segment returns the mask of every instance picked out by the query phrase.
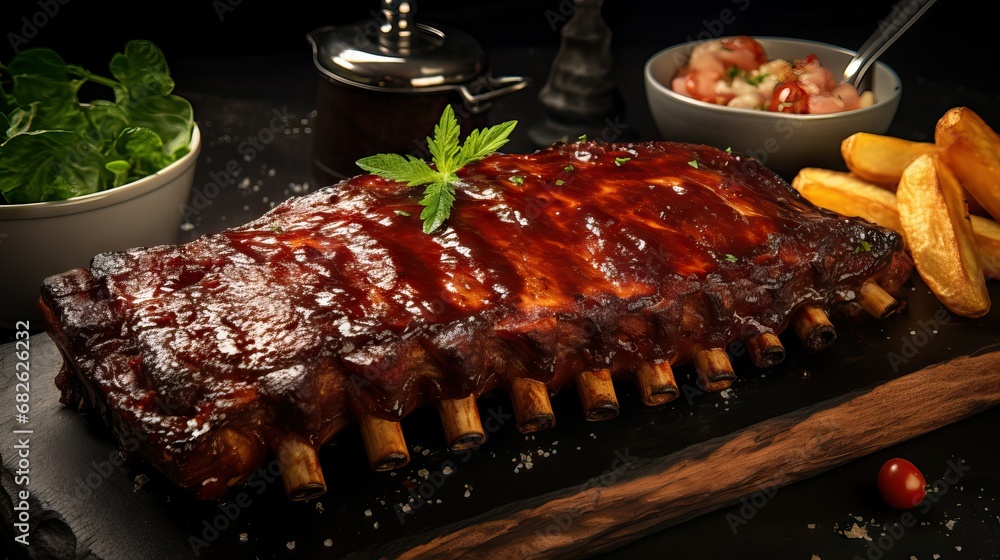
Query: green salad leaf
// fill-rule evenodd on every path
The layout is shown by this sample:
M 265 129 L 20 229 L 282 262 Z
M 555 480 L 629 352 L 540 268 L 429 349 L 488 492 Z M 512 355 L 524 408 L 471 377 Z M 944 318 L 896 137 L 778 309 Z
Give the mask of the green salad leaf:
M 188 153 L 194 128 L 193 109 L 187 100 L 172 93 L 175 85 L 163 52 L 148 40 L 131 40 L 108 64 L 109 76 L 94 73 L 79 66 L 67 64 L 59 54 L 48 48 L 27 49 L 18 53 L 6 64 L 0 63 L 0 203 L 13 204 L 60 200 L 113 188 L 153 174 Z M 80 90 L 87 82 L 108 88 L 108 99 L 80 100 Z

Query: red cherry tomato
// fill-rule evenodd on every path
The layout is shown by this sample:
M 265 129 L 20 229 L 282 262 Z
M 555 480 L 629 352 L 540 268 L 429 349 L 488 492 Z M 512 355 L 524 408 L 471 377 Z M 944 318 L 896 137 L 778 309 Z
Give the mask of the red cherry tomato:
M 763 46 L 757 41 L 751 37 L 747 36 L 737 36 L 721 39 L 722 47 L 730 53 L 741 53 L 730 61 L 744 70 L 752 70 L 767 62 L 767 57 Z
M 809 96 L 807 92 L 797 84 L 792 82 L 786 82 L 776 86 L 772 92 L 766 104 L 767 110 L 775 112 L 781 112 L 801 114 L 805 114 L 809 112 L 808 108 Z
M 909 509 L 920 503 L 926 497 L 926 481 L 920 470 L 910 462 L 901 458 L 893 458 L 884 463 L 878 474 L 877 485 L 883 500 L 892 507 L 898 509 Z
M 686 87 L 690 96 L 696 99 L 710 103 L 717 103 L 715 88 L 718 80 L 720 76 L 713 72 L 709 72 L 698 70 L 693 70 L 686 76 Z

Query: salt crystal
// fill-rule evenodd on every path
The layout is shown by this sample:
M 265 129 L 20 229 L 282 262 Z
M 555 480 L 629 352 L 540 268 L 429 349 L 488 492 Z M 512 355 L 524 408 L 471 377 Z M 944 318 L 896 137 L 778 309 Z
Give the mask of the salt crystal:
M 293 550 L 295 547 L 296 546 L 295 541 L 291 541 L 287 543 L 286 542 L 286 546 L 289 550 Z
M 948 521 L 944 524 L 949 531 L 953 530 L 957 519 L 953 519 Z
M 816 528 L 816 524 L 814 523 L 809 523 L 811 524 L 807 524 L 807 528 L 811 529 L 815 529 Z
M 239 534 L 239 538 L 241 542 L 248 542 L 249 538 L 248 533 L 244 532 Z
M 442 470 L 442 473 L 447 476 L 449 476 L 453 473 L 453 469 L 449 466 L 445 466 Z
M 328 547 L 332 547 L 333 543 L 333 540 L 331 539 L 326 539 L 324 542 L 324 546 Z
M 364 515 L 367 517 L 371 517 L 373 514 L 371 509 L 367 509 L 364 511 Z

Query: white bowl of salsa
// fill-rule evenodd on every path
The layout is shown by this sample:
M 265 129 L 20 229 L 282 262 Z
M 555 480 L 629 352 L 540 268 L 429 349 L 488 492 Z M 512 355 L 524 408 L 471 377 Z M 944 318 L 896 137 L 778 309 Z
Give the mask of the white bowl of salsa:
M 870 71 L 874 73 L 874 87 L 863 102 L 841 111 L 808 114 L 808 104 L 796 104 L 795 113 L 780 110 L 791 110 L 792 104 L 765 97 L 757 106 L 730 106 L 701 99 L 696 95 L 682 93 L 675 81 L 684 72 L 696 47 L 705 41 L 691 41 L 659 51 L 648 60 L 644 69 L 645 92 L 653 118 L 664 140 L 701 143 L 750 155 L 789 180 L 802 168 L 810 166 L 843 169 L 843 162 L 840 153 L 840 142 L 855 132 L 885 133 L 891 124 L 899 104 L 902 86 L 898 75 L 884 63 L 877 62 Z M 763 49 L 768 61 L 783 60 L 793 64 L 811 57 L 834 76 L 840 76 L 855 53 L 845 48 L 809 40 L 773 37 L 752 37 Z M 719 95 L 719 102 L 727 101 L 732 95 Z M 720 83 L 718 91 L 728 90 Z

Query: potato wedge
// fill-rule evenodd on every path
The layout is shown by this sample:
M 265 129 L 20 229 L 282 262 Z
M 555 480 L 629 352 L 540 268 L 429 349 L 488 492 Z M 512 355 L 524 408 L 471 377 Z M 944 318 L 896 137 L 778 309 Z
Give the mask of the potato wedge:
M 961 184 L 949 166 L 942 164 L 938 154 L 933 153 L 920 156 L 907 166 L 901 177 L 896 194 L 899 217 L 908 246 L 918 272 L 930 289 L 947 308 L 956 314 L 967 317 L 981 317 L 989 311 L 991 304 Z
M 934 142 L 918 142 L 885 135 L 863 132 L 858 132 L 846 138 L 841 144 L 841 153 L 848 170 L 863 180 L 894 190 L 906 166 L 919 156 L 938 150 Z
M 976 241 L 980 262 L 987 277 L 1000 280 L 1000 223 L 994 220 L 980 216 L 972 215 L 971 218 L 973 231 Z
M 818 206 L 829 209 L 844 215 L 860 217 L 887 228 L 902 232 L 902 227 L 899 220 L 896 198 L 894 193 L 874 184 L 861 179 L 851 173 L 820 168 L 802 168 L 792 181 L 792 186 L 806 198 Z
M 876 185 L 862 180 L 847 172 L 817 168 L 803 168 L 791 184 L 808 200 L 819 206 L 847 216 L 859 216 L 880 225 L 903 233 L 899 218 L 896 195 Z M 971 215 L 972 228 L 984 274 L 989 278 L 1000 279 L 1000 222 L 981 216 Z
M 987 214 L 994 219 L 1000 219 L 1000 136 L 973 111 L 966 107 L 955 107 L 946 112 L 938 121 L 935 128 L 935 142 L 940 152 L 941 158 L 954 172 L 960 182 Z

